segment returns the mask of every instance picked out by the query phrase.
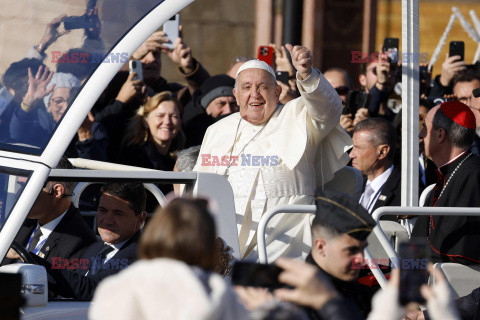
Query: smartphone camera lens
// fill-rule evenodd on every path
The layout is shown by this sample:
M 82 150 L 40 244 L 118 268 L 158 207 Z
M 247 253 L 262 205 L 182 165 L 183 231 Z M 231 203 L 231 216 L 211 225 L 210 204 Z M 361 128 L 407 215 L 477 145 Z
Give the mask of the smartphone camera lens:
M 137 66 L 136 67 L 136 62 L 134 61 L 132 61 L 132 68 L 134 68 L 134 70 Z
M 261 55 L 265 56 L 269 53 L 268 52 L 267 48 L 263 47 L 262 49 L 261 47 Z

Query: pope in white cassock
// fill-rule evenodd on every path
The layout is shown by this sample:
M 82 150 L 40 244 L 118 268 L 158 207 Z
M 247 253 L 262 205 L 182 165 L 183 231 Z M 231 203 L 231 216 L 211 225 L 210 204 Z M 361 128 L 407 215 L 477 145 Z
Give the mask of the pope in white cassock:
M 233 189 L 241 254 L 244 259 L 259 260 L 256 245 L 256 231 L 260 218 L 266 211 L 279 205 L 292 204 L 314 204 L 314 191 L 332 178 L 334 173 L 348 162 L 349 158 L 346 152 L 352 144 L 349 135 L 338 125 L 342 109 L 342 102 L 340 97 L 320 72 L 312 67 L 312 53 L 306 47 L 286 45 L 291 55 L 293 64 L 297 71 L 297 83 L 301 96 L 283 105 L 278 105 L 281 88 L 276 82 L 275 73 L 269 65 L 259 60 L 251 60 L 242 65 L 237 73 L 234 92 L 240 111 L 221 120 L 209 127 L 205 135 L 194 171 L 217 173 L 226 176 Z M 269 222 L 266 232 L 267 254 L 270 262 L 281 256 L 298 257 L 305 258 L 311 247 L 310 223 L 311 215 L 297 214 L 277 214 Z

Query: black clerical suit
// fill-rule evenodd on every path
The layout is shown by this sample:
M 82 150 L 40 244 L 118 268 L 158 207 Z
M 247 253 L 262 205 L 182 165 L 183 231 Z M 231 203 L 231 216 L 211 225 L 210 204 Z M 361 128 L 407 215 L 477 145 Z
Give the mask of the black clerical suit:
M 412 233 L 412 237 L 427 237 L 432 250 L 432 262 L 455 262 L 465 264 L 480 263 L 480 217 L 464 216 L 428 216 L 418 218 Z M 440 168 L 439 180 L 426 202 L 425 206 L 446 207 L 480 207 L 480 158 L 468 151 L 453 162 Z
M 87 224 L 82 217 L 78 209 L 72 203 L 65 215 L 50 234 L 40 250 L 46 260 L 51 263 L 53 257 L 59 257 L 67 259 L 78 258 L 88 246 L 97 241 L 94 231 Z M 19 243 L 26 248 L 30 238 L 37 225 L 37 220 L 26 219 L 19 231 L 15 239 Z M 5 258 L 2 264 L 8 264 L 13 262 L 11 259 Z
M 67 264 L 60 262 L 55 262 L 53 265 L 38 257 L 34 257 L 36 263 L 46 266 L 48 277 L 49 290 L 56 294 L 66 298 L 73 298 L 79 300 L 91 300 L 98 283 L 108 276 L 115 274 L 126 268 L 137 259 L 137 248 L 140 235 L 140 231 L 137 231 L 115 254 L 115 255 L 104 264 L 99 266 L 98 260 L 102 260 L 98 256 L 106 244 L 101 240 L 89 246 L 80 259 L 73 264 L 71 262 Z
M 310 253 L 306 258 L 306 262 L 316 266 L 320 272 L 326 276 L 331 282 L 340 295 L 344 298 L 345 303 L 344 308 L 349 308 L 352 312 L 350 313 L 361 315 L 366 318 L 371 310 L 371 300 L 376 290 L 360 284 L 356 281 L 351 281 L 349 282 L 340 280 L 325 272 L 315 261 Z M 323 319 L 318 313 L 312 309 L 307 309 L 310 319 L 316 320 L 319 319 Z

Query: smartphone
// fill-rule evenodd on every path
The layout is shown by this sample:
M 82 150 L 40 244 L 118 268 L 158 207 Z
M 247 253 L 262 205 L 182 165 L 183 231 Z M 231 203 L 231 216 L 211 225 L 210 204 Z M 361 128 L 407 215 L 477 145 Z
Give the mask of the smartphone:
M 269 46 L 259 46 L 258 49 L 257 55 L 257 59 L 265 62 L 271 66 L 273 67 L 274 53 L 274 48 Z
M 286 71 L 277 71 L 275 72 L 276 76 L 276 80 L 281 82 L 287 85 L 289 85 L 288 80 L 289 82 L 289 73 Z
M 460 61 L 464 61 L 464 42 L 462 41 L 451 41 L 449 47 L 449 57 L 451 57 L 457 55 L 461 57 Z
M 367 93 L 362 91 L 356 90 L 351 90 L 347 95 L 346 105 L 345 106 L 342 113 L 345 114 L 350 114 L 354 118 L 356 113 L 358 109 L 362 108 L 366 108 L 369 102 L 370 98 L 370 94 Z
M 174 49 L 174 43 L 176 39 L 180 36 L 179 32 L 180 20 L 180 16 L 181 15 L 177 14 L 175 16 L 171 17 L 168 21 L 164 23 L 163 27 L 163 31 L 164 31 L 166 35 L 165 36 L 169 38 L 169 42 L 168 43 L 164 43 L 165 46 L 170 49 Z
M 285 286 L 279 282 L 278 278 L 283 269 L 275 265 L 259 264 L 251 262 L 236 262 L 233 268 L 232 273 L 232 283 L 236 285 L 245 286 L 256 287 L 271 288 L 273 289 Z
M 400 244 L 399 253 L 401 258 L 400 262 L 400 280 L 399 299 L 401 305 L 406 305 L 411 302 L 416 302 L 420 304 L 425 304 L 425 299 L 420 292 L 420 288 L 423 284 L 427 284 L 429 275 L 427 270 L 428 264 L 426 243 L 418 241 L 408 241 Z
M 129 69 L 130 73 L 134 73 L 134 72 L 138 75 L 134 77 L 133 80 L 139 80 L 143 81 L 143 75 L 142 66 L 142 62 L 139 60 L 130 60 L 129 63 Z
M 397 64 L 398 63 L 399 53 L 398 55 L 399 47 L 399 38 L 385 38 L 384 41 L 383 47 L 384 53 L 388 53 L 388 61 L 393 64 Z

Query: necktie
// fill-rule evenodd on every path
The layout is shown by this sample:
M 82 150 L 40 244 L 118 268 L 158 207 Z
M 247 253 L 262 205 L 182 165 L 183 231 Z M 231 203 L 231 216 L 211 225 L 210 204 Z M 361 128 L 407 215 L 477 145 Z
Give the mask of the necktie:
M 90 273 L 92 275 L 96 274 L 102 268 L 105 263 L 105 259 L 108 254 L 114 250 L 114 248 L 107 244 L 104 244 L 104 245 L 95 258 L 95 259 L 92 263 Z
M 363 197 L 360 204 L 368 211 L 368 206 L 371 199 L 371 197 L 374 191 L 370 184 L 367 184 L 364 192 Z
M 41 236 L 43 235 L 41 231 L 40 227 L 37 227 L 37 228 L 34 235 L 33 236 L 28 249 L 29 252 L 33 252 L 35 249 L 38 243 Z

